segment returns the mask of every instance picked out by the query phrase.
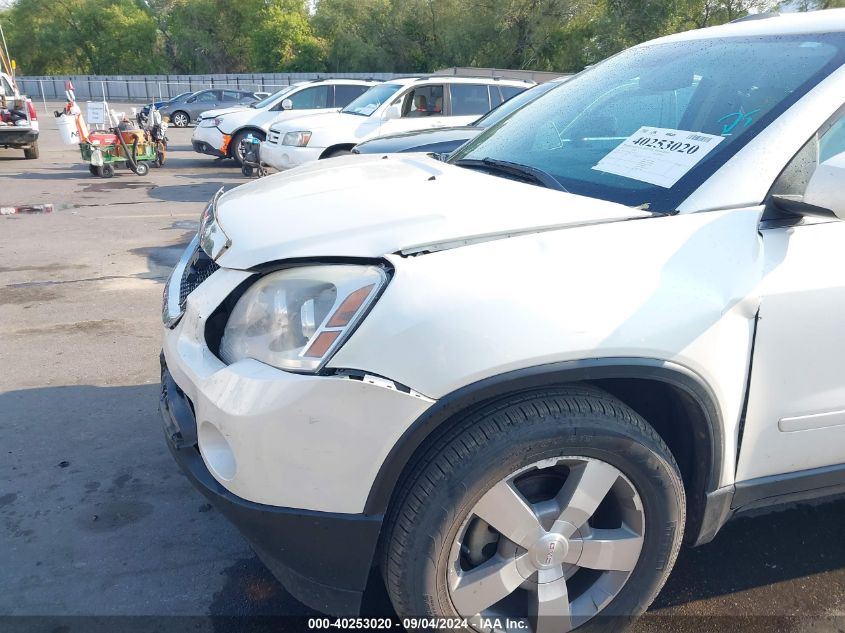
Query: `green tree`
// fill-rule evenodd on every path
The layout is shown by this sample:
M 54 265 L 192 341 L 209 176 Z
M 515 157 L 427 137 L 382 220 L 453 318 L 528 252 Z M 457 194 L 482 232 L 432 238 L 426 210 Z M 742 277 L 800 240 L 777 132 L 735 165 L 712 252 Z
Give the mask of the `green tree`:
M 324 41 L 314 35 L 305 3 L 300 0 L 270 0 L 258 14 L 258 20 L 252 40 L 253 57 L 255 61 L 255 68 L 260 71 L 321 71 L 325 69 L 325 46 Z
M 131 0 L 19 0 L 7 11 L 9 47 L 20 62 L 20 72 L 36 74 L 77 73 L 110 74 L 115 72 L 138 73 L 155 72 L 162 62 L 161 49 L 157 29 L 149 14 Z

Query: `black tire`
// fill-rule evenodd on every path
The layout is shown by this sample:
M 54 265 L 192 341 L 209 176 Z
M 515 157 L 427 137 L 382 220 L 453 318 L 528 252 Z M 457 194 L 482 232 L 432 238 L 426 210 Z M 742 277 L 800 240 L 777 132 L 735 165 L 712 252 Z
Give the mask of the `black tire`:
M 176 127 L 183 128 L 188 126 L 190 122 L 190 116 L 186 112 L 182 111 L 176 111 L 170 116 L 171 120 Z
M 685 521 L 685 495 L 680 473 L 671 452 L 650 425 L 630 408 L 603 391 L 590 387 L 576 387 L 544 390 L 517 395 L 482 408 L 451 425 L 414 457 L 391 506 L 385 525 L 385 538 L 381 553 L 381 571 L 398 617 L 458 617 L 446 583 L 451 551 L 463 523 L 480 498 L 504 478 L 540 460 L 565 456 L 579 456 L 605 462 L 620 471 L 639 493 L 645 518 L 642 548 L 630 575 L 610 602 L 599 613 L 608 617 L 594 617 L 577 630 L 619 631 L 630 623 L 630 618 L 644 612 L 660 591 L 675 561 L 681 543 Z
M 352 151 L 349 149 L 336 149 L 329 153 L 323 158 L 327 158 L 325 159 L 331 158 L 348 155 L 352 155 Z
M 39 158 L 39 148 L 37 140 L 36 142 L 32 143 L 30 147 L 24 149 L 24 155 L 26 160 L 33 160 Z
M 241 169 L 242 173 L 245 177 L 252 177 L 253 173 L 253 167 L 248 165 L 243 165 Z
M 235 160 L 238 166 L 243 166 L 243 161 L 240 155 L 239 150 L 241 142 L 245 137 L 251 133 L 253 136 L 263 142 L 265 139 L 265 134 L 257 131 L 248 130 L 239 132 L 232 137 L 229 146 L 229 157 Z
M 97 170 L 97 174 L 102 178 L 110 178 L 114 176 L 114 168 L 112 164 L 105 164 L 98 167 Z
M 92 176 L 98 176 L 98 167 L 94 165 L 90 164 L 89 165 L 89 171 Z
M 147 162 L 141 161 L 143 162 L 137 162 L 135 170 L 136 175 L 141 176 L 146 176 L 149 171 L 149 166 Z

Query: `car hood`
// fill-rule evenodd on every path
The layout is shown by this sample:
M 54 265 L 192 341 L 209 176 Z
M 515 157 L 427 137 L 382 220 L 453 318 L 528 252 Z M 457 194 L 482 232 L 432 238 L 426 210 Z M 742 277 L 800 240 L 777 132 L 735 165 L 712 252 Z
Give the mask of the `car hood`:
M 318 130 L 329 128 L 340 130 L 348 129 L 352 129 L 362 122 L 367 121 L 370 117 L 366 117 L 344 113 L 335 109 L 328 111 L 322 110 L 318 112 L 309 114 L 303 114 L 278 121 L 273 123 L 270 128 L 273 131 L 288 131 L 292 129 L 301 129 L 299 122 L 304 119 L 308 119 L 308 125 L 310 130 Z
M 454 142 L 458 145 L 478 135 L 483 129 L 470 126 L 429 129 L 378 137 L 362 142 L 355 147 L 359 153 L 391 153 L 411 151 L 426 151 L 429 147 L 444 143 Z
M 419 154 L 382 156 L 350 156 L 317 162 L 240 186 L 223 194 L 218 200 L 217 217 L 232 246 L 219 257 L 220 266 L 245 270 L 270 261 L 302 257 L 352 257 L 375 258 L 392 253 L 415 254 L 546 230 L 654 216 L 647 212 L 596 199 L 551 190 L 443 163 Z
M 254 112 L 252 113 L 258 112 L 258 110 L 244 106 L 233 106 L 235 107 L 230 107 L 205 111 L 201 113 L 202 118 L 206 119 L 228 114 L 237 113 L 247 111 Z

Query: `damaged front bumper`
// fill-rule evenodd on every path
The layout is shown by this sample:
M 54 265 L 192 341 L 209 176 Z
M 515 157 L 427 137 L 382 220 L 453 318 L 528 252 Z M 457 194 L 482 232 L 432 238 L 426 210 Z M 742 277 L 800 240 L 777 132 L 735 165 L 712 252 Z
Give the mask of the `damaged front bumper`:
M 379 515 L 362 515 L 321 512 L 273 506 L 251 502 L 233 494 L 215 480 L 204 463 L 197 445 L 197 427 L 191 402 L 173 380 L 162 356 L 161 389 L 160 406 L 168 448 L 181 469 L 195 487 L 211 502 L 213 506 L 239 529 L 259 557 L 293 596 L 305 604 L 319 611 L 336 615 L 353 615 L 358 613 L 371 566 L 383 518 Z

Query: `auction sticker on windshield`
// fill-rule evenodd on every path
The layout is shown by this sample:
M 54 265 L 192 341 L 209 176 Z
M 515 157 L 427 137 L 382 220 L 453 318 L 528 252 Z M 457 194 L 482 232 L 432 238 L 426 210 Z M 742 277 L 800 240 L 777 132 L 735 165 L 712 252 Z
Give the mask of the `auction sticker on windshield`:
M 723 137 L 704 133 L 651 127 L 642 127 L 602 158 L 592 169 L 625 177 L 667 188 L 671 187 L 722 141 Z

